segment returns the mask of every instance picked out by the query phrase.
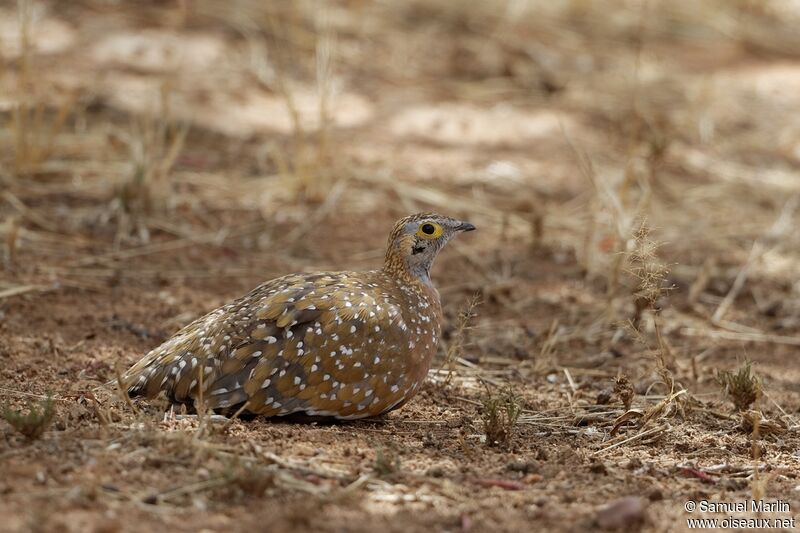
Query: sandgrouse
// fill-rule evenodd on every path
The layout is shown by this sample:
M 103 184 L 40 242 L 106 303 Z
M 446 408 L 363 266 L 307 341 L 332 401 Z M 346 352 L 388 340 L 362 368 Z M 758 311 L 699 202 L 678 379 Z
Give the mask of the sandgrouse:
M 163 392 L 172 402 L 192 404 L 201 395 L 206 406 L 217 411 L 272 416 L 295 414 L 343 419 L 355 419 L 380 415 L 403 405 L 420 389 L 435 354 L 441 331 L 442 312 L 438 293 L 430 281 L 430 269 L 439 251 L 455 234 L 476 229 L 472 224 L 437 214 L 416 214 L 399 220 L 390 235 L 383 268 L 364 272 L 347 271 L 289 275 L 263 283 L 248 294 L 192 322 L 129 369 L 122 377 L 129 394 L 153 397 Z

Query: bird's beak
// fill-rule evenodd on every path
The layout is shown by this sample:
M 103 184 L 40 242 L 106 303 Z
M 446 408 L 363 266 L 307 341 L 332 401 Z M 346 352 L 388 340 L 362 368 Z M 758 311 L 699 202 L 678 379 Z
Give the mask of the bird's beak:
M 458 231 L 464 231 L 462 232 L 472 231 L 476 229 L 476 227 L 472 224 L 471 223 L 462 221 L 455 229 Z

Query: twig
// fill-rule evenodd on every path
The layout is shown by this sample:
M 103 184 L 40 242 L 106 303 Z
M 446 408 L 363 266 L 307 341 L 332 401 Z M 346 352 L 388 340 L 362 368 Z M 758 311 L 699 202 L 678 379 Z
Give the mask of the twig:
M 54 224 L 42 217 L 36 212 L 27 207 L 19 198 L 9 191 L 4 191 L 3 196 L 9 204 L 11 204 L 23 217 L 28 219 L 36 225 L 43 229 L 53 233 L 58 233 L 58 227 Z
M 595 451 L 590 455 L 597 455 L 604 452 L 636 440 L 638 440 L 656 433 L 664 431 L 670 428 L 670 424 L 666 423 L 659 426 L 657 426 L 649 430 L 639 433 L 628 438 L 606 447 Z
M 35 291 L 44 292 L 48 291 L 55 290 L 55 287 L 51 286 L 33 285 L 20 285 L 0 291 L 0 299 L 2 299 L 26 293 Z
M 63 398 L 59 398 L 54 396 L 50 396 L 15 390 L 4 387 L 0 387 L 0 393 L 6 393 L 8 394 L 45 400 L 49 398 L 55 401 L 61 401 L 65 402 L 70 400 Z
M 564 367 L 562 369 L 566 377 L 571 389 L 573 394 L 577 393 L 577 387 L 568 368 Z

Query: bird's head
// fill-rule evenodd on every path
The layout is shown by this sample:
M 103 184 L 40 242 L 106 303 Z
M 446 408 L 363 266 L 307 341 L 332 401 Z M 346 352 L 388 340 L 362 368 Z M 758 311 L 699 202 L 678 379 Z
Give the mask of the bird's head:
M 424 213 L 408 216 L 398 221 L 390 235 L 386 255 L 384 269 L 395 275 L 409 275 L 426 283 L 430 283 L 429 273 L 434 260 L 438 253 L 452 237 L 459 233 L 476 229 L 473 224 L 442 215 L 430 213 Z

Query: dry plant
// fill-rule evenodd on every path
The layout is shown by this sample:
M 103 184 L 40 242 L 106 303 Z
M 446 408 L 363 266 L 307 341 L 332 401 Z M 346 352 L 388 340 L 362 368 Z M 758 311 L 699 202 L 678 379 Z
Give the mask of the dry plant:
M 634 281 L 635 285 L 631 293 L 634 309 L 634 314 L 627 324 L 630 333 L 642 344 L 650 348 L 650 342 L 643 336 L 640 323 L 644 312 L 649 310 L 656 338 L 657 370 L 670 391 L 674 389 L 668 366 L 674 366 L 674 357 L 668 343 L 661 333 L 661 310 L 659 301 L 671 287 L 666 287 L 666 278 L 670 271 L 657 259 L 657 252 L 661 245 L 650 237 L 651 230 L 643 220 L 634 234 L 632 249 L 625 256 L 626 271 Z
M 63 129 L 66 122 L 73 110 L 77 99 L 74 93 L 68 93 L 60 102 L 54 112 L 39 96 L 41 83 L 36 78 L 33 63 L 30 33 L 33 22 L 33 2 L 29 0 L 20 0 L 17 4 L 19 31 L 19 46 L 20 54 L 15 75 L 16 87 L 13 97 L 15 104 L 12 109 L 10 129 L 13 135 L 14 159 L 14 167 L 17 175 L 33 174 L 51 155 L 55 139 Z
M 449 385 L 455 375 L 455 361 L 462 356 L 466 336 L 470 322 L 476 315 L 474 311 L 480 303 L 480 294 L 476 292 L 469 300 L 464 308 L 459 312 L 458 321 L 450 343 L 447 349 L 444 362 L 442 366 L 442 370 L 447 369 L 447 375 L 445 379 L 439 383 L 441 387 Z
M 335 91 L 334 67 L 336 56 L 336 37 L 331 25 L 329 9 L 323 5 L 311 12 L 305 11 L 304 4 L 292 2 L 277 6 L 265 6 L 257 10 L 255 22 L 235 22 L 246 37 L 253 57 L 251 71 L 258 81 L 281 97 L 291 119 L 292 135 L 288 143 L 269 146 L 269 155 L 283 180 L 284 189 L 291 191 L 296 198 L 316 203 L 324 202 L 337 180 L 334 152 L 330 147 L 331 107 Z M 296 82 L 294 72 L 306 65 L 315 80 L 317 98 L 316 107 L 317 115 L 314 127 L 308 128 L 294 88 Z
M 17 431 L 26 437 L 30 441 L 40 438 L 52 421 L 56 413 L 55 400 L 48 394 L 47 398 L 37 404 L 33 403 L 28 404 L 28 413 L 12 409 L 8 406 L 4 407 L 0 415 L 4 419 Z
M 664 419 L 678 414 L 683 417 L 692 400 L 687 390 L 676 383 L 669 365 L 674 364 L 674 355 L 662 333 L 659 300 L 667 289 L 664 285 L 668 271 L 656 258 L 656 253 L 660 245 L 650 238 L 650 230 L 643 221 L 634 235 L 634 246 L 626 258 L 628 266 L 627 271 L 636 281 L 636 286 L 632 294 L 635 311 L 634 317 L 629 321 L 629 331 L 638 342 L 652 350 L 655 354 L 654 360 L 659 381 L 666 389 L 664 397 L 655 404 L 646 409 L 634 409 L 626 405 L 626 412 L 617 418 L 611 431 L 612 436 L 625 424 L 634 420 L 639 420 L 639 435 L 645 435 L 647 426 L 651 421 Z M 655 336 L 655 347 L 642 333 L 639 323 L 644 310 L 650 310 Z M 624 382 L 619 386 L 623 394 L 628 395 L 633 391 L 625 391 Z
M 716 374 L 716 381 L 722 389 L 724 393 L 733 404 L 737 411 L 743 412 L 748 410 L 752 404 L 756 402 L 761 395 L 762 391 L 762 381 L 757 375 L 751 372 L 752 362 L 746 360 L 735 372 L 727 371 L 718 371 Z
M 133 121 L 132 133 L 124 138 L 130 154 L 132 165 L 131 173 L 127 179 L 118 185 L 112 207 L 112 212 L 116 214 L 117 224 L 117 242 L 132 234 L 136 234 L 142 242 L 149 242 L 149 232 L 146 220 L 147 216 L 164 209 L 170 194 L 169 176 L 177 159 L 182 151 L 188 130 L 188 125 L 176 123 L 169 118 L 169 95 L 165 86 L 161 92 L 161 113 L 156 117 L 140 117 Z
M 658 309 L 658 301 L 666 289 L 664 284 L 669 271 L 657 258 L 657 252 L 661 245 L 650 237 L 651 230 L 643 219 L 638 228 L 633 235 L 633 248 L 627 256 L 627 271 L 637 283 L 633 293 L 634 315 L 632 319 L 632 326 L 638 330 L 642 314 L 646 310 L 650 309 L 657 315 Z
M 755 439 L 760 435 L 780 435 L 786 433 L 788 430 L 786 423 L 779 419 L 773 420 L 765 418 L 762 412 L 757 410 L 740 411 L 741 421 L 740 425 L 743 431 L 751 434 Z
M 556 359 L 556 353 L 560 340 L 560 325 L 558 319 L 554 319 L 549 328 L 548 332 L 540 349 L 539 355 L 534 364 L 533 372 L 538 375 L 542 375 L 552 371 L 559 366 Z
M 486 443 L 491 446 L 498 446 L 507 444 L 512 438 L 517 421 L 522 411 L 522 400 L 509 385 L 493 394 L 489 390 L 482 401 L 482 414 L 483 427 L 486 437 Z

